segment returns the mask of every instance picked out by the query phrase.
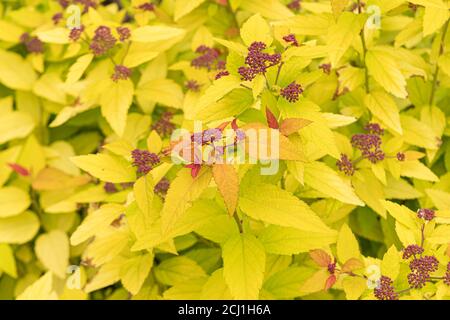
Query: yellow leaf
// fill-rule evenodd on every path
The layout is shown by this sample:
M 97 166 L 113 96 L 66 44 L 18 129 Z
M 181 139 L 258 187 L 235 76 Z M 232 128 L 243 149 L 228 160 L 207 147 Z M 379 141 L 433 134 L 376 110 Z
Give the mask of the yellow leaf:
M 391 215 L 392 216 L 399 222 L 411 230 L 416 230 L 418 227 L 418 225 L 414 218 L 415 218 L 416 214 L 404 205 L 400 205 L 396 203 L 388 201 L 381 201 L 381 202 Z
M 69 240 L 67 236 L 63 231 L 57 230 L 53 230 L 48 233 L 40 235 L 36 240 L 35 247 L 35 251 L 38 258 L 43 264 L 44 266 L 60 278 L 63 279 L 66 277 L 66 269 L 68 265 L 69 259 Z
M 394 281 L 396 279 L 400 271 L 400 256 L 394 245 L 392 245 L 385 254 L 382 261 L 381 266 L 381 274 L 390 278 Z
M 213 83 L 198 100 L 194 110 L 199 113 L 204 109 L 208 107 L 223 97 L 228 93 L 234 89 L 240 86 L 240 80 L 236 77 L 231 75 L 226 77 L 223 77 L 213 82 Z
M 176 0 L 175 2 L 174 15 L 174 20 L 177 21 L 181 18 L 190 13 L 191 12 L 205 1 L 206 0 Z
M 386 219 L 386 212 L 385 208 L 381 205 L 380 200 L 384 200 L 385 198 L 384 190 L 383 186 L 377 179 L 371 171 L 362 169 L 357 171 L 352 178 L 352 183 L 355 189 L 356 194 L 370 207 L 381 216 Z
M 86 171 L 93 176 L 103 181 L 115 183 L 132 182 L 134 181 L 136 176 L 135 171 L 131 164 L 121 157 L 113 155 L 103 154 L 92 154 L 80 156 L 72 157 L 71 161 L 82 170 Z
M 172 80 L 168 79 L 158 79 L 149 81 L 139 86 L 136 91 L 136 95 L 143 95 L 152 100 L 158 103 L 171 107 L 178 108 L 182 108 L 183 97 L 183 93 L 179 85 Z
M 153 254 L 142 254 L 144 255 L 139 255 L 127 260 L 122 266 L 120 272 L 120 277 L 123 284 L 126 289 L 134 295 L 138 293 L 148 275 L 153 264 Z
M 0 40 L 7 42 L 10 42 L 14 43 L 18 41 L 23 33 L 24 33 L 24 29 L 17 25 L 10 22 L 4 20 L 0 20 Z
M 33 87 L 33 91 L 36 95 L 44 98 L 53 102 L 61 104 L 66 104 L 66 95 L 63 89 L 64 84 L 57 73 L 45 73 L 34 83 Z
M 72 84 L 78 81 L 81 77 L 90 64 L 94 56 L 93 54 L 85 54 L 77 59 L 77 60 L 69 69 L 67 76 L 66 83 L 68 84 Z
M 348 4 L 349 0 L 331 0 L 331 5 L 334 16 L 337 17 L 342 13 Z
M 15 216 L 23 212 L 29 207 L 31 202 L 28 193 L 17 187 L 9 186 L 11 187 L 6 187 L 0 188 L 0 218 Z
M 165 234 L 170 232 L 180 218 L 185 212 L 187 208 L 191 206 L 192 202 L 197 199 L 200 195 L 208 186 L 212 176 L 210 168 L 202 168 L 196 178 L 191 178 L 190 170 L 186 169 L 182 169 L 178 174 L 176 178 L 171 182 L 161 214 L 162 220 L 162 233 Z
M 133 83 L 128 79 L 126 80 L 120 80 L 116 82 L 110 80 L 105 90 L 109 94 L 101 94 L 99 102 L 101 106 L 102 115 L 106 118 L 114 131 L 121 137 L 124 132 L 127 119 L 127 113 L 130 106 L 131 105 L 134 92 Z
M 337 242 L 337 256 L 340 262 L 343 263 L 347 261 L 352 258 L 360 258 L 361 255 L 359 250 L 359 246 L 357 240 L 353 234 L 351 229 L 345 223 L 341 228 L 341 229 L 338 235 Z
M 30 241 L 36 234 L 39 229 L 39 221 L 36 215 L 29 211 L 27 211 L 16 216 L 4 218 L 0 218 L 0 243 L 16 243 L 21 244 Z
M 47 272 L 47 273 L 25 289 L 17 298 L 17 300 L 57 300 L 58 298 L 57 294 L 53 286 L 53 276 L 51 272 Z
M 134 183 L 133 190 L 136 202 L 140 210 L 147 216 L 150 214 L 154 193 L 154 183 L 151 175 L 148 174 L 141 177 Z
M 27 113 L 20 111 L 15 111 L 11 112 L 7 112 L 0 114 L 0 145 L 13 139 L 22 138 L 26 137 L 33 130 L 35 125 L 31 116 Z
M 201 295 L 201 299 L 206 300 L 231 300 L 232 296 L 223 276 L 223 270 L 222 268 L 213 272 L 204 285 L 202 289 Z
M 257 41 L 264 42 L 269 47 L 273 40 L 270 34 L 270 28 L 266 21 L 263 19 L 259 13 L 257 13 L 249 18 L 242 26 L 240 31 L 241 37 L 243 41 L 246 46 L 250 46 L 251 43 Z
M 358 198 L 350 184 L 345 181 L 332 169 L 323 163 L 315 161 L 315 162 L 305 164 L 304 180 L 306 185 L 323 193 L 329 197 L 336 199 L 345 203 L 364 206 L 364 203 Z
M 389 53 L 382 50 L 377 50 L 377 48 L 373 48 L 367 52 L 365 60 L 369 73 L 376 81 L 379 84 L 388 92 L 399 98 L 407 98 L 406 81 L 398 66 L 397 62 Z
M 444 9 L 430 6 L 426 6 L 425 11 L 423 18 L 423 37 L 427 36 L 435 32 L 448 20 L 449 16 L 448 8 Z M 441 1 L 442 7 L 445 7 L 445 3 Z
M 262 286 L 265 267 L 265 255 L 264 248 L 260 242 L 251 234 L 236 234 L 229 239 L 223 246 L 222 253 L 224 264 L 224 268 L 223 275 L 226 283 L 234 299 L 258 299 L 260 290 Z
M 15 53 L 6 51 L 0 49 L 0 82 L 6 86 L 12 89 L 21 90 L 30 90 L 32 86 L 36 79 L 36 74 L 33 69 L 31 65 L 27 62 L 19 55 Z
M 147 149 L 151 152 L 157 154 L 161 151 L 162 147 L 162 142 L 161 138 L 155 130 L 152 130 L 147 139 Z
M 125 209 L 122 205 L 114 204 L 106 204 L 94 211 L 89 213 L 83 221 L 78 227 L 72 235 L 70 241 L 73 246 L 79 245 L 79 244 L 105 229 L 125 211 Z
M 157 280 L 161 283 L 168 285 L 173 285 L 181 283 L 191 279 L 195 279 L 204 277 L 206 275 L 205 272 L 195 261 L 184 256 L 181 256 L 167 259 L 154 268 L 154 273 Z
M 241 192 L 239 203 L 241 210 L 254 219 L 263 221 L 268 223 L 287 227 L 291 227 L 308 232 L 328 233 L 332 232 L 309 207 L 308 205 L 290 193 L 276 186 L 269 184 L 263 184 L 253 185 L 246 186 Z
M 33 189 L 38 190 L 54 190 L 72 188 L 78 187 L 84 185 L 90 181 L 90 178 L 86 176 L 71 176 L 58 169 L 48 167 L 41 170 L 37 175 L 33 181 L 32 184 Z
M 397 106 L 395 102 L 389 95 L 382 91 L 374 91 L 366 96 L 365 103 L 373 115 L 379 119 L 386 126 L 390 129 L 399 134 L 402 135 L 403 133 L 400 121 L 399 111 Z
M 301 292 L 306 293 L 312 293 L 324 290 L 326 281 L 330 275 L 327 269 L 325 268 L 321 268 L 308 279 L 304 282 L 300 289 Z
M 42 31 L 37 32 L 37 36 L 41 41 L 45 43 L 58 44 L 67 44 L 71 41 L 69 37 L 70 32 L 69 28 L 58 27 L 53 29 Z
M 229 214 L 233 215 L 237 206 L 239 189 L 239 178 L 237 173 L 235 169 L 232 165 L 228 164 L 215 164 L 212 168 L 213 177 L 224 200 Z
M 337 23 L 331 26 L 328 31 L 327 40 L 328 52 L 332 66 L 335 67 L 337 66 L 339 61 L 355 39 L 358 37 L 360 30 L 361 30 L 366 19 L 366 15 L 359 15 L 349 12 L 343 12 L 339 17 Z
M 411 160 L 407 161 L 404 161 L 401 166 L 401 176 L 404 176 L 418 179 L 423 180 L 435 182 L 439 181 L 439 178 L 426 166 L 418 160 Z
M 364 278 L 354 277 L 349 276 L 345 278 L 344 279 L 342 283 L 342 284 L 347 300 L 358 300 L 367 288 L 367 280 L 363 279 Z
M 85 288 L 85 292 L 88 293 L 105 287 L 111 285 L 120 280 L 120 272 L 122 267 L 126 261 L 126 259 L 120 256 L 119 256 L 108 262 L 101 266 L 101 267 L 95 275 L 93 279 L 87 284 Z
M 17 272 L 15 259 L 14 254 L 11 248 L 8 244 L 4 243 L 0 244 L 0 271 L 4 272 L 10 276 L 14 278 L 17 278 Z
M 433 231 L 426 239 L 428 241 L 433 244 L 446 244 L 450 243 L 450 225 L 438 225 Z
M 185 34 L 185 30 L 180 28 L 171 27 L 162 25 L 157 26 L 146 26 L 140 27 L 132 31 L 131 40 L 137 42 L 155 42 L 164 40 L 165 41 L 172 39 Z
M 437 150 L 439 146 L 439 141 L 438 137 L 434 133 L 432 128 L 424 122 L 418 120 L 411 116 L 404 115 L 402 114 L 400 118 L 404 134 L 403 137 L 406 143 L 417 146 L 432 150 Z

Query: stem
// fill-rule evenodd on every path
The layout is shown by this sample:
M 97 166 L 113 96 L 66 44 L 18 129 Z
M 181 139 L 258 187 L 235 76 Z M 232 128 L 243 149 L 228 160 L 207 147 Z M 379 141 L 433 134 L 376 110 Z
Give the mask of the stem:
M 429 101 L 429 105 L 432 106 L 433 104 L 437 87 L 438 78 L 440 69 L 437 60 L 436 62 L 435 71 L 433 75 L 433 82 Z M 449 21 L 448 19 L 443 27 L 443 31 L 440 44 L 438 59 L 444 52 L 444 47 L 445 39 L 450 19 Z
M 239 231 L 241 234 L 244 233 L 242 224 L 241 220 L 240 220 L 238 215 L 236 211 L 233 215 L 234 218 L 238 226 L 239 230 Z
M 277 84 L 281 70 L 284 63 L 285 62 L 281 62 L 278 68 L 277 74 L 276 76 L 275 83 L 273 84 L 277 85 Z
M 370 92 L 369 87 L 369 76 L 368 71 L 365 60 L 366 59 L 367 49 L 367 48 L 364 35 L 364 27 L 365 27 L 364 25 L 362 29 L 360 32 L 360 37 L 362 42 L 363 52 L 362 60 L 363 60 L 365 75 L 365 89 L 366 93 L 369 93 Z M 361 14 L 361 5 L 360 0 L 357 1 L 358 7 L 358 13 Z
M 399 295 L 403 293 L 409 292 L 411 289 L 412 288 L 408 288 L 403 290 L 397 292 L 395 292 Z
M 421 247 L 423 248 L 425 238 L 424 233 L 425 224 L 423 224 L 421 230 Z
M 247 89 L 251 90 L 253 89 L 243 84 L 240 84 L 240 86 Z

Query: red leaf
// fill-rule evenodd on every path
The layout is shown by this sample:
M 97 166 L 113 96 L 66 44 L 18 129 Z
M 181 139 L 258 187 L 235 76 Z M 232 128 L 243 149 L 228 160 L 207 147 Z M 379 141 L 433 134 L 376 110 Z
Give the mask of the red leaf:
M 226 122 L 225 122 L 219 125 L 217 128 L 218 129 L 221 131 L 222 131 L 226 128 L 225 127 L 229 126 L 227 125 L 231 123 L 228 121 Z
M 325 290 L 327 290 L 331 288 L 336 282 L 337 279 L 335 275 L 331 275 L 331 277 L 330 275 L 326 281 L 325 286 Z
M 268 126 L 273 129 L 279 129 L 279 125 L 277 120 L 273 113 L 271 112 L 269 108 L 266 107 L 266 115 Z
M 201 166 L 200 164 L 190 164 L 185 166 L 186 168 L 190 168 L 191 170 L 191 176 L 194 178 L 196 178 L 199 172 L 200 172 Z
M 8 163 L 8 165 L 11 169 L 17 173 L 22 176 L 28 176 L 30 175 L 30 171 L 22 166 L 16 163 Z
M 331 257 L 328 253 L 323 250 L 319 249 L 315 250 L 313 250 L 309 252 L 310 256 L 315 263 L 321 267 L 328 267 L 328 266 L 332 261 Z
M 232 129 L 236 131 L 237 129 L 238 131 L 237 121 L 236 117 L 231 123 L 231 125 Z

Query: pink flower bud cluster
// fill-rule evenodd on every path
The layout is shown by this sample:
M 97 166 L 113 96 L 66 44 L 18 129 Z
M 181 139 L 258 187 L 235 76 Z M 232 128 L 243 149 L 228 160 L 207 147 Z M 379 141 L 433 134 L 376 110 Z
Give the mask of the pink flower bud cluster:
M 92 52 L 93 52 L 95 56 L 99 56 L 104 54 L 108 51 L 113 48 L 116 43 L 116 39 L 112 34 L 110 28 L 106 26 L 100 26 L 95 30 L 95 34 L 90 45 L 90 48 Z
M 205 68 L 209 71 L 213 69 L 224 69 L 224 62 L 219 59 L 220 55 L 220 51 L 218 49 L 209 47 L 204 45 L 200 45 L 196 50 L 196 54 L 197 53 L 201 55 L 191 61 L 191 65 L 196 68 Z
M 292 1 L 286 6 L 290 9 L 294 11 L 299 11 L 301 9 L 301 5 L 300 0 L 294 0 Z
M 369 123 L 364 126 L 364 130 L 371 134 L 380 135 L 378 136 L 384 135 L 384 129 L 381 128 L 379 124 L 375 123 Z
M 403 259 L 409 259 L 410 257 L 422 254 L 424 251 L 424 249 L 423 248 L 419 246 L 414 244 L 415 245 L 408 245 L 403 251 Z
M 228 76 L 229 74 L 230 73 L 226 70 L 222 70 L 218 72 L 215 77 L 215 80 L 217 80 L 224 76 Z
M 160 136 L 165 137 L 171 135 L 174 129 L 175 129 L 175 125 L 171 122 L 173 115 L 171 112 L 164 112 L 159 120 L 153 124 L 152 129 L 156 131 Z
M 398 295 L 395 291 L 395 289 L 393 286 L 393 282 L 389 277 L 385 276 L 381 276 L 380 278 L 378 287 L 374 289 L 374 294 L 377 299 L 382 300 L 398 300 Z
M 265 74 L 268 68 L 278 64 L 281 60 L 281 56 L 279 53 L 269 54 L 262 51 L 266 49 L 266 45 L 262 42 L 253 42 L 248 49 L 248 54 L 245 60 L 246 66 L 239 67 L 238 72 L 241 76 L 242 80 L 252 81 L 258 74 Z
M 323 64 L 319 65 L 319 68 L 322 69 L 325 74 L 329 75 L 331 72 L 331 64 L 329 63 L 325 64 Z
M 413 258 L 410 262 L 409 267 L 411 271 L 407 276 L 407 279 L 410 286 L 412 288 L 418 289 L 423 287 L 430 278 L 430 273 L 437 271 L 439 266 L 439 262 L 436 257 L 432 256 L 422 256 L 424 249 L 417 245 L 408 245 L 403 251 L 403 259 Z
M 78 28 L 72 28 L 69 35 L 69 39 L 73 41 L 77 41 L 81 36 L 84 30 L 84 26 L 82 25 Z
M 131 76 L 132 72 L 130 69 L 122 65 L 116 65 L 114 69 L 114 73 L 112 76 L 112 80 L 116 82 L 119 80 L 125 80 L 129 78 Z
M 190 91 L 197 92 L 200 90 L 200 84 L 195 80 L 188 80 L 185 85 L 186 89 Z
M 116 29 L 119 35 L 119 39 L 122 43 L 131 37 L 131 33 L 129 29 L 126 27 L 122 27 L 120 26 L 116 28 Z
M 36 37 L 32 37 L 29 33 L 23 33 L 20 38 L 21 43 L 23 43 L 29 53 L 43 53 L 44 49 L 44 47 L 42 41 Z
M 155 7 L 155 5 L 153 3 L 147 2 L 148 3 L 144 3 L 138 6 L 138 10 L 139 9 L 143 11 L 154 11 Z
M 283 40 L 292 45 L 297 47 L 298 45 L 299 47 L 299 44 L 294 34 L 290 34 L 285 36 L 284 35 Z
M 427 221 L 431 221 L 435 216 L 435 211 L 431 209 L 423 208 L 418 210 L 417 213 L 418 218 L 423 219 Z
M 344 172 L 344 174 L 348 176 L 352 176 L 354 174 L 355 170 L 355 169 L 352 162 L 347 155 L 343 154 L 341 154 L 340 160 L 337 161 L 336 164 L 338 168 L 339 171 Z
M 367 159 L 373 163 L 384 160 L 385 156 L 384 152 L 381 149 L 381 145 L 382 141 L 379 135 L 375 134 L 372 134 L 356 134 L 352 136 L 351 142 L 353 146 L 361 151 L 362 157 Z
M 290 102 L 293 103 L 297 101 L 298 101 L 300 94 L 304 92 L 300 84 L 298 84 L 294 81 L 280 91 L 280 95 Z
M 154 193 L 157 194 L 162 197 L 165 197 L 170 186 L 170 182 L 167 178 L 163 177 L 155 186 L 154 189 Z
M 146 174 L 151 170 L 152 170 L 154 166 L 160 162 L 160 158 L 154 153 L 152 153 L 146 150 L 145 150 L 136 149 L 132 151 L 133 166 L 135 166 L 138 168 L 137 171 L 139 173 Z

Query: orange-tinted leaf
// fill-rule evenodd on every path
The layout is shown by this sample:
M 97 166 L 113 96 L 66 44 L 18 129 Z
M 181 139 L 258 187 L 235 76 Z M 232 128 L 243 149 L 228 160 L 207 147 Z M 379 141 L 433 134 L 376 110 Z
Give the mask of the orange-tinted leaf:
M 283 121 L 280 126 L 280 131 L 283 135 L 288 136 L 299 131 L 301 129 L 313 122 L 307 119 L 297 118 L 288 118 L 284 120 Z
M 354 258 L 350 258 L 350 259 L 346 261 L 342 267 L 342 271 L 345 272 L 350 272 L 357 269 L 364 267 L 364 264 L 358 259 Z
M 310 256 L 314 262 L 318 265 L 322 267 L 328 267 L 332 260 L 330 255 L 326 252 L 325 251 L 320 249 L 315 249 L 317 250 L 312 250 L 309 252 Z
M 58 190 L 77 187 L 85 184 L 89 182 L 90 178 L 87 176 L 76 176 L 78 177 L 71 176 L 57 169 L 53 168 L 43 168 L 37 175 L 32 184 L 33 189 L 38 190 Z
M 215 164 L 212 169 L 214 179 L 223 198 L 225 202 L 228 211 L 230 215 L 233 215 L 237 206 L 239 189 L 239 178 L 237 173 L 235 169 L 232 165 L 228 164 Z
M 337 279 L 335 275 L 330 275 L 326 281 L 325 286 L 325 290 L 328 290 L 329 289 L 335 284 Z
M 266 107 L 266 115 L 267 121 L 269 128 L 275 129 L 279 129 L 279 124 L 276 118 L 272 112 L 271 112 L 269 108 Z

